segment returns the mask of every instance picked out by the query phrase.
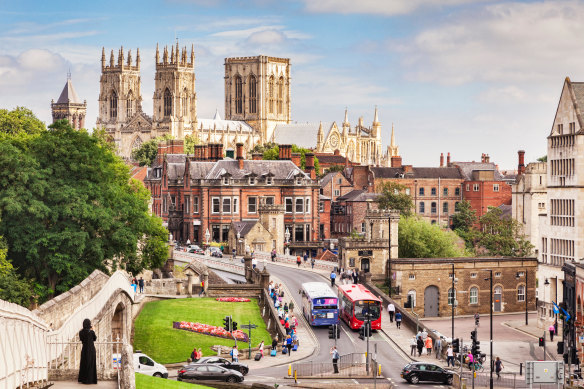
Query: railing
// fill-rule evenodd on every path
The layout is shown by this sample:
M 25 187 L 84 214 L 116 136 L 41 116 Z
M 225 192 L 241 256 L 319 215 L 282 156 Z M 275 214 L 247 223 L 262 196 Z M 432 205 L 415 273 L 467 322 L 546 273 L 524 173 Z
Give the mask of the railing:
M 338 265 L 338 263 L 334 262 L 319 260 L 315 260 L 315 264 L 314 269 L 327 270 L 325 271 L 330 272 L 335 269 Z M 279 262 L 287 263 L 291 264 L 296 265 L 297 257 L 289 255 L 277 255 L 276 260 Z M 264 260 L 271 261 L 271 253 L 265 252 L 260 252 L 255 252 L 256 258 Z M 310 264 L 310 259 L 308 259 L 307 263 Z M 303 258 L 302 261 L 304 263 Z
M 0 299 L 0 356 L 0 389 L 7 389 L 22 388 L 33 382 L 46 382 L 48 378 L 47 361 L 45 350 L 48 327 L 44 321 L 27 309 Z
M 292 371 L 296 373 L 297 377 L 317 377 L 332 376 L 332 375 L 340 377 L 363 377 L 368 376 L 373 377 L 374 373 L 373 363 L 370 367 L 369 372 L 367 372 L 366 359 L 365 354 L 361 353 L 352 353 L 340 356 L 337 364 L 339 372 L 335 374 L 332 361 L 324 363 L 314 362 L 296 363 L 292 364 Z
M 516 388 L 522 388 L 526 387 L 523 377 L 519 378 L 516 373 L 508 373 L 500 372 L 500 378 L 497 378 L 496 373 L 493 373 L 493 381 L 495 387 Z M 475 386 L 480 387 L 489 387 L 490 383 L 490 372 L 477 372 L 474 381 Z M 462 374 L 462 378 L 466 380 L 466 386 L 470 388 L 472 381 L 472 372 L 468 371 L 464 371 Z
M 233 261 L 231 255 L 225 254 L 223 258 L 210 257 L 205 255 L 191 254 L 178 251 L 174 251 L 174 257 L 175 261 L 191 263 L 194 259 L 195 260 L 211 269 L 215 269 L 237 274 L 244 275 L 244 267 L 239 258 Z

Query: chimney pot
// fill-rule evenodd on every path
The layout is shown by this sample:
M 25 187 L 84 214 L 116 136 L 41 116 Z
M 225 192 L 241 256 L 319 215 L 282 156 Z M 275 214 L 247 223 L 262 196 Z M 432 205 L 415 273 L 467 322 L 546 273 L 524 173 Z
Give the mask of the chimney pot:
M 519 150 L 518 153 L 518 174 L 524 174 L 525 170 L 524 158 L 525 152 L 524 150 Z
M 448 152 L 447 155 L 447 166 L 450 166 L 450 160 L 451 162 L 450 157 L 450 152 Z
M 300 167 L 301 163 L 301 153 L 291 153 L 291 159 L 294 164 L 298 167 Z
M 401 168 L 402 166 L 402 160 L 401 156 L 392 156 L 391 159 L 391 167 L 396 168 Z
M 263 158 L 263 157 L 262 153 L 253 153 L 252 155 L 252 159 L 255 160 L 262 160 Z
M 440 167 L 443 167 L 444 165 L 444 156 L 442 152 L 440 155 Z
M 305 156 L 305 160 L 306 172 L 310 175 L 311 179 L 316 179 L 316 176 L 314 164 L 314 153 L 306 153 Z
M 243 161 L 243 143 L 237 143 L 236 146 L 236 150 L 237 156 L 236 158 L 238 162 L 238 165 L 239 169 L 243 169 L 244 162 Z

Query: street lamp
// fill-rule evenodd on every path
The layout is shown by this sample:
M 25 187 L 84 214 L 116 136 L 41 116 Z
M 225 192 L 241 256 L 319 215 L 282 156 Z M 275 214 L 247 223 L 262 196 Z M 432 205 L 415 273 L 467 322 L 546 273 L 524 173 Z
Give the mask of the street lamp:
M 451 341 L 455 340 L 454 339 L 454 311 L 456 298 L 455 287 L 455 278 L 454 263 L 451 264 L 452 268 L 452 295 L 451 316 Z
M 206 242 L 207 248 L 206 246 L 206 251 L 208 250 L 210 235 L 209 230 L 207 227 L 205 235 Z M 207 252 L 206 254 L 208 254 Z
M 288 227 L 287 227 L 284 236 L 285 234 L 285 239 L 286 245 L 285 254 L 288 255 L 289 255 L 289 245 L 290 233 Z
M 236 251 L 240 251 L 241 253 L 240 244 L 241 240 L 241 236 L 240 231 L 238 231 L 236 237 Z
M 493 359 L 493 271 L 490 269 L 486 269 L 490 274 L 488 278 L 485 278 L 485 281 L 488 280 L 490 281 L 490 374 L 489 389 L 493 389 L 493 364 L 494 366 Z
M 389 251 L 388 258 L 388 275 L 389 279 L 388 283 L 389 289 L 389 296 L 391 299 L 392 295 L 392 282 L 391 261 L 391 212 L 388 218 L 388 249 L 389 247 L 388 253 Z
M 525 277 L 525 292 L 524 296 L 525 302 L 525 321 L 526 327 L 528 324 L 528 298 L 527 300 L 528 292 L 528 269 L 525 269 L 524 273 Z M 516 277 L 517 281 L 521 277 L 520 272 L 516 272 Z

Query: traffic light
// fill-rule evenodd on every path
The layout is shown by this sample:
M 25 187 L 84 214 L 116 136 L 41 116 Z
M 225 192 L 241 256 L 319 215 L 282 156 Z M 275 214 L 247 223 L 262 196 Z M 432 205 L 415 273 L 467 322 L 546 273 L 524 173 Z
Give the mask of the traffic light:
M 453 352 L 455 353 L 459 353 L 460 351 L 460 342 L 459 338 L 455 338 L 454 340 L 453 338 L 452 344 Z
M 539 337 L 539 346 L 541 347 L 545 347 L 545 337 Z
M 341 329 L 340 330 L 340 325 L 335 325 L 336 329 L 337 334 L 336 332 L 337 339 L 341 338 L 340 337 Z
M 476 315 L 475 316 L 475 326 L 479 326 L 479 320 L 480 318 L 478 314 Z
M 234 321 L 232 323 L 232 331 L 236 331 L 238 328 L 238 323 Z
M 223 328 L 227 331 L 230 332 L 231 317 L 230 316 L 226 316 L 223 320 L 224 326 Z
M 336 326 L 332 325 L 330 327 L 329 325 L 328 331 L 329 335 L 329 339 L 334 339 L 335 337 L 335 327 Z
M 477 331 L 475 330 L 473 331 L 471 331 L 471 338 L 472 342 L 471 353 L 473 356 L 480 355 L 480 343 L 478 340 Z
M 557 341 L 557 354 L 563 354 L 564 352 L 564 343 L 563 341 L 559 341 L 558 343 Z
M 362 340 L 366 339 L 365 338 L 365 325 L 363 325 L 359 330 L 359 338 Z
M 359 338 L 363 340 L 366 338 L 364 337 L 370 337 L 371 335 L 371 323 L 369 322 L 365 322 L 361 327 L 359 331 Z
M 340 337 L 340 326 L 336 324 L 329 326 L 328 330 L 329 334 L 329 339 L 341 338 Z

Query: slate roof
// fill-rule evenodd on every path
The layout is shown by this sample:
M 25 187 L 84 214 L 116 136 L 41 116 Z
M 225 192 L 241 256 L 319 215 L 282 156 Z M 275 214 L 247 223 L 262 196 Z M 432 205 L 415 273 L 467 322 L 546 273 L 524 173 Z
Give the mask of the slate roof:
M 503 204 L 497 207 L 502 210 L 501 218 L 511 218 L 512 216 L 512 205 L 507 205 Z
M 322 187 L 327 185 L 337 174 L 341 174 L 344 178 L 344 175 L 341 173 L 343 172 L 328 172 L 320 181 L 320 186 Z
M 234 222 L 232 223 L 234 230 L 235 234 L 239 233 L 241 237 L 245 237 L 251 230 L 253 226 L 258 222 L 254 220 L 255 221 L 242 221 Z
M 411 173 L 405 173 L 404 168 L 384 167 L 372 167 L 371 170 L 375 178 L 394 178 L 398 177 L 402 174 L 409 178 L 430 178 L 453 179 L 462 179 L 459 169 L 455 167 L 413 167 Z
M 496 168 L 496 164 L 491 162 L 487 163 L 477 162 L 453 162 L 453 165 L 456 165 L 458 167 L 463 178 L 468 181 L 473 181 L 472 173 L 477 170 L 486 171 L 494 171 L 494 181 L 503 181 L 504 177 Z
M 73 86 L 71 79 L 68 79 L 57 101 L 58 104 L 68 104 L 66 103 L 84 104 L 79 98 Z
M 309 148 L 314 148 L 317 143 L 317 136 L 320 123 L 306 123 L 301 123 L 279 124 L 274 128 L 274 142 L 280 144 L 295 144 L 300 147 Z M 332 126 L 332 122 L 326 123 L 322 122 L 324 138 L 325 140 Z
M 316 158 L 318 158 L 320 164 L 345 164 L 346 159 L 345 157 L 341 155 L 325 154 L 315 154 Z
M 342 196 L 338 197 L 337 196 L 337 201 L 362 201 L 375 200 L 381 195 L 378 193 L 371 193 L 364 190 L 354 190 Z
M 198 124 L 200 129 L 207 130 L 215 130 L 218 132 L 226 132 L 228 127 L 230 131 L 234 132 L 238 132 L 241 130 L 242 133 L 253 133 L 253 129 L 250 125 L 243 121 L 225 120 L 221 119 L 217 108 L 213 119 L 197 118 Z

